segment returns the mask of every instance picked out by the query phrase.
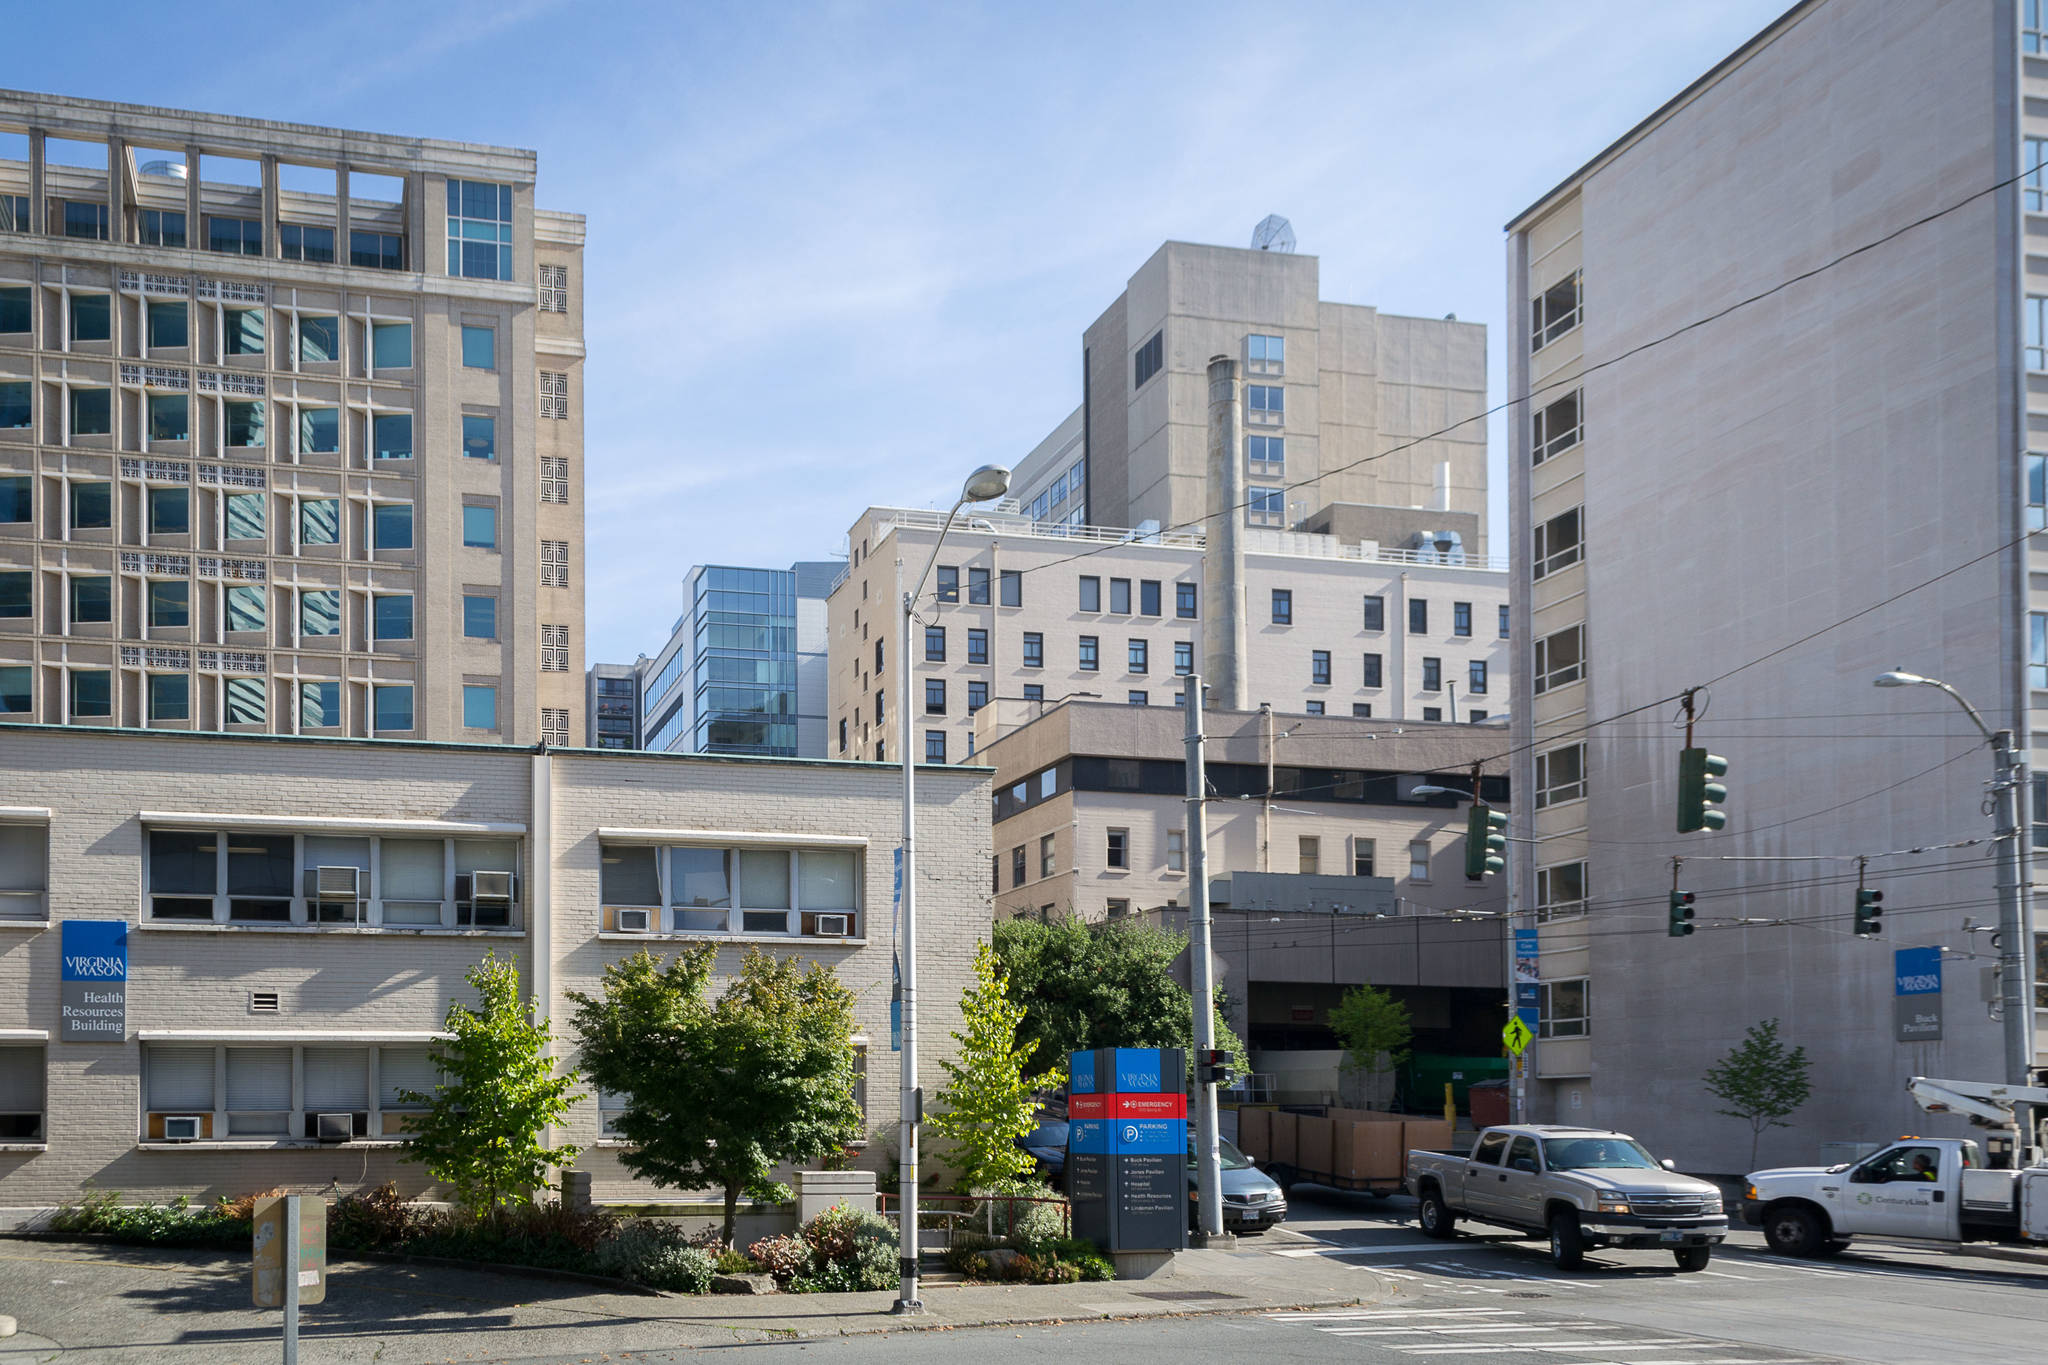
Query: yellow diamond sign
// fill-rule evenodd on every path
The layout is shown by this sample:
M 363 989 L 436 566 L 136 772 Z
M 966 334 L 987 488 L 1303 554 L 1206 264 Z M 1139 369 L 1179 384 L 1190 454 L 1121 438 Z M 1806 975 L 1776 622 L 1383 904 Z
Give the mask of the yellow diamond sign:
M 1511 1018 L 1502 1035 L 1504 1043 L 1511 1054 L 1518 1057 L 1523 1053 L 1533 1039 L 1533 1034 L 1524 1021 L 1518 1015 Z

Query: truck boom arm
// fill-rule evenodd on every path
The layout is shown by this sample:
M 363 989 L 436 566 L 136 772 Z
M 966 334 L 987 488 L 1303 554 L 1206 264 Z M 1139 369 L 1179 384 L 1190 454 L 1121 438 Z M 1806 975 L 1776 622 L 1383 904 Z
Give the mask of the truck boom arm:
M 1963 1081 L 1915 1077 L 1909 1081 L 1908 1089 L 1918 1106 L 1929 1113 L 1955 1113 L 1968 1116 L 1977 1126 L 2023 1130 L 2023 1121 L 2016 1111 L 2017 1106 L 2048 1106 L 2048 1088 L 2012 1086 L 2000 1083 Z

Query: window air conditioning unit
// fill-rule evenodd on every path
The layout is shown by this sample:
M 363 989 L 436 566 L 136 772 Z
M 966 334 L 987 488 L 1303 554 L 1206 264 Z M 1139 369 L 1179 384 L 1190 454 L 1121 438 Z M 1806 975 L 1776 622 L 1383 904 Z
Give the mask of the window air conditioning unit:
M 321 1113 L 316 1115 L 316 1136 L 320 1143 L 337 1143 L 349 1141 L 354 1136 L 354 1116 L 350 1113 Z
M 199 1140 L 202 1133 L 203 1117 L 195 1115 L 166 1116 L 163 1121 L 164 1140 L 174 1142 L 189 1142 Z
M 306 870 L 307 897 L 314 900 L 354 902 L 361 899 L 360 892 L 361 869 L 353 866 L 319 866 Z
M 652 912 L 648 909 L 619 908 L 615 912 L 615 920 L 617 931 L 627 933 L 646 933 L 651 931 Z
M 820 914 L 815 917 L 815 934 L 821 936 L 833 936 L 844 937 L 850 935 L 852 916 L 845 914 Z
M 459 874 L 456 878 L 457 923 L 466 925 L 487 926 L 509 926 L 517 888 L 516 876 L 512 871 L 481 870 L 468 874 Z

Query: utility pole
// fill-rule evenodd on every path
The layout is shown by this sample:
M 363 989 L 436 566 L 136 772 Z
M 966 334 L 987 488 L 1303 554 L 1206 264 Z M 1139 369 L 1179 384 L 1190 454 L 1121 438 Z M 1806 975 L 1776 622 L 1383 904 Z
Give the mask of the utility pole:
M 1203 688 L 1200 674 L 1184 679 L 1186 802 L 1186 821 L 1189 886 L 1190 967 L 1194 1049 L 1198 1063 L 1193 1095 L 1196 1112 L 1198 1209 L 1204 1241 L 1223 1237 L 1216 1085 L 1206 1066 L 1199 1065 L 1215 1047 L 1209 889 L 1206 874 L 1206 781 L 1202 734 Z
M 1996 767 L 1996 834 L 2002 842 L 1997 861 L 1997 888 L 2000 913 L 2000 981 L 2007 1084 L 2025 1086 L 2032 1082 L 2034 1055 L 2033 945 L 2024 900 L 2026 885 L 2026 831 L 2022 825 L 2022 787 L 2026 780 L 2022 759 L 2014 747 L 2012 730 L 2000 729 L 1992 738 Z

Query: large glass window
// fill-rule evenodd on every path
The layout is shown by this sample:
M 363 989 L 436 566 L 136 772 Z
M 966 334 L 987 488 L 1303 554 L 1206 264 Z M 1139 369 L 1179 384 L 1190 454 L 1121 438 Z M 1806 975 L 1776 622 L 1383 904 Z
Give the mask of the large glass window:
M 340 449 L 340 425 L 338 408 L 301 408 L 299 414 L 299 453 L 337 453 Z
M 233 448 L 254 448 L 266 445 L 266 411 L 264 400 L 230 400 L 225 403 L 225 444 Z
M 188 347 L 190 343 L 189 332 L 189 306 L 183 301 L 152 301 L 147 304 L 147 340 L 151 350 Z
M 0 429 L 27 429 L 32 427 L 32 384 L 27 381 L 0 381 Z
M 1581 509 L 1575 508 L 1534 526 L 1532 538 L 1532 577 L 1538 580 L 1580 561 L 1582 549 Z
M 262 493 L 240 493 L 228 495 L 226 499 L 226 539 L 231 540 L 262 540 L 266 538 L 267 509 L 267 496 Z
M 112 609 L 112 581 L 109 576 L 91 575 L 77 575 L 70 578 L 70 620 L 74 623 L 107 623 L 111 621 Z
M 1570 800 L 1582 798 L 1585 794 L 1584 744 L 1576 744 L 1536 755 L 1536 806 L 1540 808 Z
M 470 458 L 492 460 L 496 459 L 495 438 L 495 418 L 488 415 L 464 414 L 462 418 L 462 438 L 463 454 Z
M 1576 1037 L 1586 1036 L 1589 1031 L 1589 981 L 1585 978 L 1539 982 L 1539 1036 L 1547 1038 Z
M 1583 676 L 1584 656 L 1584 626 L 1574 625 L 1535 642 L 1532 686 L 1534 693 L 1541 694 L 1553 688 L 1576 682 Z
M 298 359 L 300 363 L 318 363 L 341 360 L 340 319 L 333 316 L 300 315 L 297 319 Z
M 494 549 L 497 543 L 497 509 L 491 506 L 465 505 L 462 509 L 462 523 L 463 543 L 466 547 Z
M 1256 374 L 1284 374 L 1285 362 L 1285 339 L 1279 335 L 1249 334 L 1246 340 L 1247 373 Z
M 380 594 L 373 597 L 373 632 L 375 640 L 412 640 L 414 632 L 414 600 L 412 594 Z
M 313 498 L 302 501 L 300 508 L 300 541 L 302 545 L 326 545 L 339 543 L 341 504 L 339 499 Z
M 1539 922 L 1583 916 L 1587 910 L 1587 882 L 1585 861 L 1577 861 L 1538 869 L 1536 879 L 1536 915 Z
M 1283 487 L 1254 485 L 1247 489 L 1246 512 L 1248 524 L 1263 526 L 1285 526 L 1285 491 Z
M 15 619 L 32 617 L 32 572 L 27 570 L 0 570 L 0 618 Z
M 184 441 L 189 439 L 189 400 L 186 394 L 152 394 L 147 399 L 149 435 L 152 441 Z
M 1532 301 L 1532 322 L 1531 351 L 1540 349 L 1579 326 L 1582 300 L 1581 274 L 1574 272 L 1571 276 L 1551 286 Z
M 33 711 L 32 668 L 27 665 L 0 665 L 0 714 L 24 715 Z M 11 830 L 18 827 L 0 825 L 0 879 L 6 876 L 6 845 Z M 7 914 L 9 907 L 6 892 L 15 889 L 0 880 L 0 914 Z M 0 592 L 5 590 L 4 575 L 0 575 Z
M 1281 424 L 1284 420 L 1284 388 L 1279 385 L 1246 385 L 1247 422 L 1253 424 Z
M 71 434 L 75 436 L 111 434 L 111 390 L 104 388 L 73 388 L 69 391 Z
M 301 592 L 300 635 L 308 637 L 338 636 L 340 632 L 341 610 L 341 594 L 339 590 L 305 590 Z
M 374 417 L 372 427 L 373 455 L 377 460 L 411 459 L 414 453 L 413 438 L 413 415 L 409 413 L 380 413 Z
M 207 231 L 207 249 L 214 252 L 258 256 L 263 254 L 261 220 L 208 215 L 205 220 Z
M 496 614 L 497 598 L 493 595 L 465 595 L 462 600 L 463 618 L 463 633 L 466 638 L 496 639 Z
M 1531 463 L 1536 465 L 1575 446 L 1579 442 L 1581 430 L 1581 393 L 1575 390 L 1534 413 L 1532 434 Z
M 395 322 L 376 322 L 372 324 L 372 365 L 378 370 L 410 369 L 413 363 L 412 324 L 408 321 Z
M 267 618 L 267 591 L 262 585 L 237 584 L 228 586 L 225 595 L 226 628 L 231 632 L 255 632 L 265 630 Z
M 0 333 L 25 334 L 31 331 L 32 311 L 31 307 L 32 291 L 28 286 L 5 285 L 0 287 Z
M 989 660 L 989 639 L 988 630 L 981 628 L 970 628 L 967 633 L 967 663 L 987 664 Z
M 414 509 L 411 503 L 379 503 L 374 505 L 372 515 L 373 550 L 411 549 L 414 545 Z
M 350 235 L 350 264 L 357 267 L 388 270 L 404 270 L 404 237 L 400 234 L 351 229 Z
M 141 244 L 182 249 L 187 246 L 187 216 L 181 212 L 153 210 L 143 210 L 140 215 L 139 230 Z
M 335 681 L 313 681 L 300 683 L 300 724 L 302 728 L 313 729 L 338 727 L 341 723 L 340 684 Z
M 332 264 L 335 259 L 335 230 L 331 227 L 320 227 L 290 223 L 279 223 L 280 254 L 283 259 Z
M 61 222 L 63 235 L 67 237 L 101 240 L 109 239 L 109 208 L 105 203 L 73 201 L 67 201 L 62 204 Z
M 1254 475 L 1270 477 L 1285 477 L 1285 437 L 1255 435 L 1246 437 L 1246 451 L 1250 472 Z
M 465 324 L 461 328 L 461 342 L 462 362 L 464 367 L 485 370 L 495 370 L 495 329 L 491 327 Z
M 147 674 L 148 718 L 152 721 L 184 721 L 190 719 L 190 675 L 182 673 Z
M 70 339 L 74 342 L 94 342 L 111 340 L 111 298 L 105 294 L 73 294 L 70 298 Z
M 32 479 L 26 475 L 0 476 L 0 523 L 27 523 L 31 521 L 33 512 Z
M 512 279 L 512 189 L 509 185 L 451 179 L 446 181 L 448 272 L 451 276 L 506 280 Z
M 109 670 L 91 669 L 73 669 L 69 675 L 69 715 L 75 718 L 98 718 L 111 716 L 111 674 Z
M 409 683 L 373 686 L 373 723 L 376 731 L 408 731 L 414 728 L 413 687 Z
M 1291 590 L 1283 589 L 1273 589 L 1271 593 L 1270 619 L 1272 624 L 1292 625 L 1292 599 Z
M 223 311 L 223 347 L 226 355 L 261 355 L 265 353 L 265 313 L 259 309 L 228 309 Z
M 1197 615 L 1198 593 L 1198 585 L 1192 582 L 1181 582 L 1176 584 L 1176 618 L 1181 619 L 1195 619 Z
M 1087 612 L 1101 612 L 1101 579 L 1097 576 L 1085 575 L 1078 578 L 1078 609 Z
M 466 729 L 494 730 L 498 729 L 497 714 L 497 686 L 488 684 L 464 684 L 462 691 L 463 723 Z
M 232 677 L 227 679 L 224 691 L 225 719 L 228 724 L 264 725 L 267 717 L 267 687 L 264 679 L 252 677 Z
M 152 628 L 172 628 L 190 626 L 190 581 L 183 579 L 157 579 L 147 581 L 148 621 Z

